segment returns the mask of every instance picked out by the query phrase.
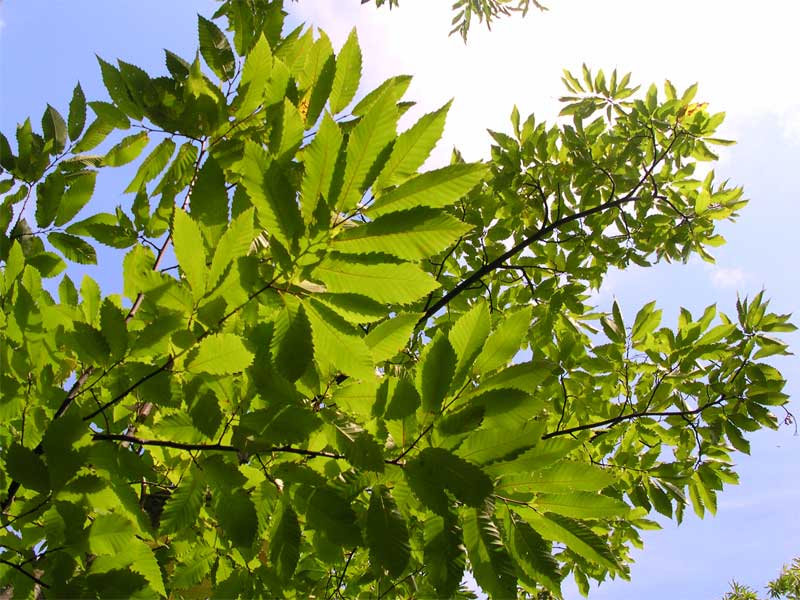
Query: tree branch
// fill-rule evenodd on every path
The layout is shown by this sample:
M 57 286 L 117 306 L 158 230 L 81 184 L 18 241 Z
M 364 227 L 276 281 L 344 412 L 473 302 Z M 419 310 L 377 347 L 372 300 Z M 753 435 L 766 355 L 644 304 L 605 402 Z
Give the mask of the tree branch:
M 623 198 L 610 200 L 593 208 L 564 217 L 560 217 L 554 221 L 539 228 L 536 232 L 529 236 L 497 258 L 479 268 L 431 306 L 427 308 L 415 326 L 418 327 L 447 304 L 454 298 L 477 281 L 489 273 L 499 268 L 509 259 L 546 235 L 566 224 L 610 209 L 619 207 L 639 199 L 637 195 L 642 185 L 650 176 L 656 167 L 671 150 L 678 137 L 676 134 L 660 156 L 655 156 L 652 163 L 646 170 L 632 190 Z
M 692 410 L 680 411 L 642 412 L 623 415 L 592 423 L 582 425 L 562 430 L 559 430 L 544 434 L 540 439 L 544 440 L 563 435 L 567 435 L 581 431 L 593 429 L 606 426 L 612 427 L 620 423 L 638 418 L 651 417 L 664 417 L 677 416 L 685 418 L 694 415 L 700 414 L 705 410 L 714 406 L 718 405 L 729 397 L 723 396 L 715 400 L 704 404 Z
M 53 420 L 61 418 L 69 408 L 76 397 L 83 392 L 83 386 L 94 371 L 94 367 L 89 366 L 79 375 L 72 387 L 54 415 Z M 196 182 L 205 152 L 205 140 L 198 140 L 201 145 L 194 167 L 194 172 L 181 208 L 185 209 L 189 202 Z M 8 487 L 6 497 L 0 505 L 0 512 L 5 513 L 14 501 L 20 486 L 19 481 L 13 480 Z M 139 292 L 124 321 L 126 325 L 133 319 L 143 302 L 144 294 Z M 169 235 L 160 248 L 153 267 L 154 272 L 158 270 L 173 237 Z M 34 453 L 40 456 L 43 452 L 43 447 L 41 441 L 34 449 Z M 100 408 L 91 415 L 92 417 L 102 412 L 109 404 Z M 144 378 L 138 385 L 158 373 L 152 373 Z
M 19 565 L 7 560 L 0 558 L 0 563 L 7 565 L 18 571 L 35 582 L 38 585 L 46 589 L 49 589 L 49 585 L 45 583 L 35 575 L 29 572 L 23 568 Z
M 240 453 L 243 449 L 231 445 L 217 444 L 195 444 L 178 442 L 167 440 L 148 440 L 129 435 L 97 433 L 92 436 L 92 441 L 118 441 L 147 446 L 155 446 L 188 451 L 216 451 Z M 320 451 L 314 451 L 288 446 L 277 446 L 258 451 L 261 452 L 287 453 L 308 456 L 314 458 L 318 457 L 345 460 L 345 456 L 330 452 Z
M 476 270 L 426 310 L 417 323 L 418 327 L 439 310 L 444 307 L 454 298 L 484 276 L 499 268 L 508 260 L 524 249 L 560 227 L 569 223 L 639 199 L 635 196 L 628 196 L 624 198 L 610 201 L 595 207 L 559 219 L 539 229 L 534 233 L 495 259 Z
M 335 595 L 339 594 L 346 574 L 348 568 L 357 548 L 354 548 L 349 554 L 344 567 L 337 583 L 337 585 L 333 592 L 328 596 L 328 600 L 332 599 Z

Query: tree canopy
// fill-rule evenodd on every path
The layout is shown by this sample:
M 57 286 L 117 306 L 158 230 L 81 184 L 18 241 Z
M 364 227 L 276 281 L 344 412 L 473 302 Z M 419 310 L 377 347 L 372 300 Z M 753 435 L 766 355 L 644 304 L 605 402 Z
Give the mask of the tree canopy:
M 683 309 L 674 327 L 664 326 L 654 301 L 626 321 L 617 302 L 604 313 L 591 303 L 609 269 L 703 257 L 724 241 L 714 228 L 745 205 L 742 189 L 716 180 L 710 168 L 723 115 L 695 101 L 696 85 L 679 92 L 671 83 L 642 89 L 617 71 L 564 72 L 563 118 L 551 125 L 512 111 L 509 131 L 492 133 L 491 159 L 470 164 L 455 150 L 449 165 L 420 171 L 443 132 L 449 101 L 398 133 L 398 120 L 414 103 L 404 98 L 411 77 L 397 75 L 371 91 L 361 89 L 362 52 L 355 29 L 337 52 L 324 32 L 302 26 L 285 32 L 282 1 L 224 0 L 213 18 L 198 17 L 199 54 L 191 61 L 166 51 L 166 74 L 150 74 L 127 62 L 98 59 L 108 98 L 89 102 L 78 84 L 66 111 L 48 105 L 36 130 L 30 119 L 17 126 L 15 146 L 0 134 L 0 249 L 1 485 L 0 579 L 16 596 L 222 598 L 470 597 L 465 571 L 493 598 L 559 596 L 568 575 L 588 594 L 589 582 L 629 576 L 630 548 L 641 545 L 640 531 L 657 527 L 652 512 L 681 521 L 686 509 L 714 513 L 724 484 L 735 484 L 734 453 L 749 451 L 747 433 L 779 426 L 771 410 L 786 403 L 783 377 L 767 360 L 788 350 L 777 334 L 794 330 L 787 315 L 772 314 L 763 295 L 739 299 L 733 316 L 710 306 L 697 316 Z M 113 209 L 93 195 L 97 178 L 113 168 L 128 174 L 127 201 Z M 123 290 L 105 290 L 79 267 L 97 263 L 123 274 Z
M 768 594 L 768 598 L 773 599 L 800 600 L 800 558 L 795 558 L 790 565 L 784 565 L 779 575 L 767 584 L 766 588 Z M 734 580 L 731 583 L 731 590 L 723 596 L 723 600 L 759 600 L 758 594 L 749 586 L 740 584 Z

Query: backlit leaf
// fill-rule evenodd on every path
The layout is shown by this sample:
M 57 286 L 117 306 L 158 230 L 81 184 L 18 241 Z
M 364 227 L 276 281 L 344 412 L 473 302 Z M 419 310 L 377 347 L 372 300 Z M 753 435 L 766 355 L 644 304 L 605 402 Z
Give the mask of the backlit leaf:
M 186 369 L 191 373 L 228 374 L 242 372 L 252 363 L 253 355 L 245 346 L 240 337 L 231 333 L 220 333 L 208 336 L 199 343 L 195 351 L 190 357 L 186 364 Z
M 195 302 L 199 301 L 205 293 L 207 272 L 206 267 L 206 258 L 203 239 L 199 227 L 192 217 L 182 210 L 176 207 L 173 219 L 173 234 L 175 253 L 182 272 L 189 284 Z
M 387 193 L 382 195 L 367 209 L 366 214 L 373 218 L 383 215 L 421 206 L 440 208 L 454 204 L 476 186 L 486 174 L 486 166 L 481 164 L 456 164 L 420 174 Z
M 432 256 L 445 249 L 460 237 L 473 228 L 450 216 L 431 209 L 418 208 L 380 217 L 369 223 L 346 230 L 333 240 L 332 248 L 338 252 L 358 254 L 375 253 L 385 253 L 410 261 L 415 261 Z
M 416 172 L 423 164 L 441 137 L 443 132 L 447 114 L 452 103 L 452 100 L 437 111 L 426 114 L 421 118 L 410 128 L 399 136 L 393 147 L 392 152 L 376 181 L 375 186 L 377 190 L 402 183 Z
M 361 294 L 380 302 L 391 304 L 407 304 L 419 299 L 437 288 L 439 284 L 428 274 L 415 265 L 406 263 L 398 264 L 377 262 L 373 263 L 357 263 L 327 256 L 313 271 L 314 276 L 325 284 L 328 292 L 337 293 L 352 293 Z
M 332 113 L 336 114 L 344 109 L 353 98 L 358 88 L 361 76 L 362 56 L 358 40 L 356 29 L 353 28 L 338 55 L 336 61 L 336 68 L 329 100 Z

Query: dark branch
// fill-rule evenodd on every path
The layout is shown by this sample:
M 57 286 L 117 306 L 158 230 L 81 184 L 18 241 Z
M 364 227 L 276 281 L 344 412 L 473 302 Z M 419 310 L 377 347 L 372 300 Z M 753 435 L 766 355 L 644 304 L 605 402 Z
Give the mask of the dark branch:
M 23 568 L 19 565 L 7 560 L 0 558 L 0 563 L 5 564 L 18 571 L 35 582 L 38 585 L 44 588 L 48 589 L 50 586 L 44 582 L 35 575 L 29 572 Z
M 423 315 L 417 322 L 418 327 L 447 304 L 454 298 L 474 283 L 493 271 L 497 270 L 508 260 L 535 242 L 539 241 L 553 231 L 564 225 L 613 208 L 617 208 L 639 199 L 637 195 L 642 185 L 650 176 L 656 167 L 670 151 L 679 137 L 675 135 L 660 156 L 655 156 L 653 162 L 646 170 L 635 186 L 624 198 L 612 199 L 593 208 L 564 217 L 559 216 L 556 220 L 541 227 L 534 233 L 517 244 L 496 259 L 482 266 L 465 279 L 431 306 L 426 309 Z
M 544 440 L 563 435 L 572 434 L 581 431 L 599 428 L 607 426 L 612 427 L 623 422 L 635 419 L 647 417 L 667 417 L 676 416 L 685 418 L 702 413 L 705 410 L 714 406 L 718 405 L 728 398 L 725 395 L 715 400 L 704 404 L 692 410 L 679 411 L 643 412 L 622 415 L 604 420 L 544 434 L 541 439 Z
M 572 222 L 612 208 L 640 199 L 635 196 L 627 196 L 624 198 L 610 201 L 593 208 L 561 218 L 540 229 L 492 261 L 487 263 L 475 271 L 427 309 L 417 323 L 417 327 L 446 305 L 455 297 L 488 274 L 502 267 L 505 262 L 535 242 L 562 226 Z
M 337 585 L 335 589 L 328 598 L 329 600 L 335 596 L 335 595 L 339 594 L 346 574 L 348 568 L 357 548 L 354 548 L 349 554 L 344 567 L 340 576 L 338 580 Z
M 166 440 L 150 440 L 122 434 L 109 434 L 99 433 L 92 436 L 93 441 L 118 441 L 147 446 L 155 446 L 188 451 L 211 451 L 234 452 L 238 453 L 244 450 L 231 445 L 217 444 L 196 444 L 177 442 Z M 302 455 L 312 457 L 318 457 L 345 460 L 345 456 L 334 453 L 322 451 L 314 451 L 288 446 L 280 446 L 260 450 L 260 452 L 278 452 Z

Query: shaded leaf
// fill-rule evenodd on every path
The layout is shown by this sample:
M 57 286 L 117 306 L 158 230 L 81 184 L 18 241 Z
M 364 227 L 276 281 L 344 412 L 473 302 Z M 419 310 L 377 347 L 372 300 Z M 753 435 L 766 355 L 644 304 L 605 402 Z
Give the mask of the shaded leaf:
M 270 561 L 277 571 L 280 578 L 284 581 L 289 581 L 296 568 L 299 557 L 301 538 L 301 531 L 297 516 L 289 504 L 284 502 L 277 517 L 274 518 L 275 524 L 270 536 Z
M 366 538 L 369 549 L 371 563 L 387 570 L 391 576 L 396 577 L 400 576 L 408 564 L 410 557 L 409 533 L 405 522 L 389 490 L 383 486 L 376 486 L 372 491 L 366 521 Z

